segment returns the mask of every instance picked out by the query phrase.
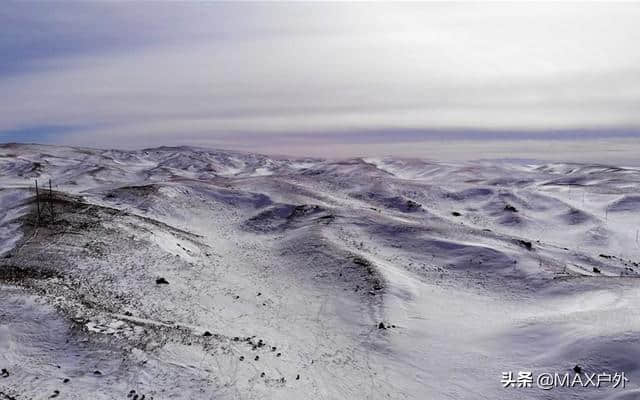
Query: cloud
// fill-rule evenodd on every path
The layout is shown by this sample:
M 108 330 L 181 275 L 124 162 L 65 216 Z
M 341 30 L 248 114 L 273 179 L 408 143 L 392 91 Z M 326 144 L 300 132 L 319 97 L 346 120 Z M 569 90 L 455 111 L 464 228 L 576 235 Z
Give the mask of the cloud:
M 601 131 L 634 135 L 640 124 L 640 53 L 635 48 L 640 38 L 639 5 L 505 4 L 272 4 L 82 4 L 50 5 L 54 23 L 47 22 L 33 2 L 0 13 L 0 21 L 18 42 L 0 38 L 3 61 L 17 55 L 31 55 L 0 71 L 0 132 L 10 132 L 20 141 L 20 132 L 42 126 L 69 126 L 75 129 L 55 132 L 49 139 L 63 143 L 119 147 L 171 143 L 226 143 L 233 147 L 267 148 L 275 137 L 322 137 L 327 143 L 341 136 L 359 137 L 367 145 L 367 131 L 392 142 L 404 132 L 502 131 L 516 139 L 530 131 L 562 132 Z

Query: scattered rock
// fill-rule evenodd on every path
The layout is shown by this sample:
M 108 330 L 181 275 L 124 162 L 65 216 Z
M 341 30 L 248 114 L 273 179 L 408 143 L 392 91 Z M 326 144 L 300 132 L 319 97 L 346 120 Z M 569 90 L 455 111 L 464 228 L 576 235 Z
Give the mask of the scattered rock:
M 573 367 L 573 371 L 578 374 L 581 374 L 582 372 L 582 367 L 580 365 L 576 365 Z
M 517 240 L 518 244 L 523 247 L 530 251 L 531 249 L 532 251 L 532 243 L 529 241 L 521 240 Z
M 156 284 L 169 284 L 169 283 L 165 278 L 161 277 L 156 279 Z
M 371 263 L 367 260 L 363 258 L 359 257 L 354 257 L 352 261 L 353 261 L 353 263 L 363 266 L 371 266 Z
M 407 200 L 406 202 L 406 206 L 408 210 L 412 210 L 421 208 L 421 205 L 418 203 L 412 200 Z

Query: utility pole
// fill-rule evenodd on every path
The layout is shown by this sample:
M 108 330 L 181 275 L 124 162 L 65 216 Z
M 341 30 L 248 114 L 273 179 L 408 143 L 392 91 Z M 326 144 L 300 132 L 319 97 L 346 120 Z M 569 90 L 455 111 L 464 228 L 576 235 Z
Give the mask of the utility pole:
M 49 203 L 50 209 L 51 219 L 52 225 L 54 222 L 54 216 L 53 203 L 52 188 L 51 179 L 49 179 Z
M 38 224 L 39 226 L 41 216 L 40 213 L 39 195 L 38 184 L 37 179 L 35 180 L 36 196 L 37 207 L 38 219 Z

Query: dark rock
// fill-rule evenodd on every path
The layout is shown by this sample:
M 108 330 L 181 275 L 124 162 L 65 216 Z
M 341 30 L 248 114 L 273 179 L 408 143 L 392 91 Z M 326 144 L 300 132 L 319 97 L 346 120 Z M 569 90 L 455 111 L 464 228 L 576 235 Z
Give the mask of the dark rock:
M 599 268 L 595 267 L 593 267 L 593 272 L 595 273 L 599 273 L 597 274 L 601 273 L 601 270 Z
M 259 292 L 258 291 L 257 296 L 261 296 L 261 292 Z
M 414 210 L 419 209 L 422 207 L 421 204 L 418 203 L 412 200 L 407 200 L 406 203 L 406 207 L 407 211 L 410 211 Z
M 9 376 L 10 375 L 7 369 L 6 368 L 2 368 L 0 375 L 5 378 Z
M 48 398 L 54 398 L 58 397 L 60 393 L 59 390 L 54 390 L 53 394 Z
M 211 332 L 207 331 L 206 330 L 203 334 L 204 337 L 208 337 L 212 336 Z
M 386 329 L 385 324 L 382 322 L 381 321 L 378 325 L 378 329 Z
M 278 353 L 277 352 L 276 357 L 280 357 L 281 355 L 281 353 Z
M 297 373 L 296 380 L 299 380 L 300 379 L 300 375 L 298 374 Z
M 265 377 L 265 372 L 262 372 L 260 375 L 260 377 Z
M 577 374 L 581 374 L 582 372 L 582 367 L 580 365 L 576 365 L 573 367 L 573 371 Z
M 11 396 L 8 394 L 1 391 L 0 392 L 0 396 L 3 396 L 3 400 L 19 400 L 15 397 Z
M 169 283 L 165 278 L 161 277 L 156 279 L 156 284 L 169 284 Z
M 276 349 L 276 348 L 274 345 L 272 348 L 271 346 L 271 351 L 275 351 Z
M 354 263 L 363 266 L 370 266 L 371 264 L 369 261 L 363 258 L 358 257 L 354 257 L 353 262 Z
M 241 361 L 245 360 L 244 359 L 244 356 L 240 356 L 239 359 Z
M 453 211 L 451 214 L 454 216 L 459 217 L 457 216 L 461 216 L 461 213 L 457 212 L 458 211 Z
M 71 380 L 68 378 L 64 378 L 63 381 L 63 383 L 67 383 Z
M 234 336 L 233 341 L 238 342 L 239 341 L 239 337 L 235 337 Z
M 529 241 L 521 240 L 517 240 L 518 244 L 523 247 L 530 251 L 531 249 L 532 251 L 532 243 Z
M 92 373 L 97 376 L 102 375 L 101 371 L 97 370 L 96 370 Z
M 506 206 L 505 204 L 504 210 L 507 211 L 517 213 L 518 211 L 515 207 L 509 204 L 507 204 Z
M 604 254 L 599 254 L 599 256 L 603 258 L 610 259 L 612 258 L 612 256 Z
M 259 356 L 257 355 L 256 355 L 254 360 L 257 361 L 259 360 Z

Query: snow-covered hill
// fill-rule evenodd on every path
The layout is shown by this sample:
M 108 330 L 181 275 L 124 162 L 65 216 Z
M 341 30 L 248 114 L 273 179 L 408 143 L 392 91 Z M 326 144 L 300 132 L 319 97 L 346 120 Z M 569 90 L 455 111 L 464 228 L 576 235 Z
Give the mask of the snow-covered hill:
M 640 170 L 602 165 L 499 162 L 439 163 L 420 160 L 376 159 L 325 160 L 275 158 L 252 154 L 185 147 L 124 151 L 14 144 L 0 145 L 0 369 L 0 399 L 125 399 L 459 399 L 638 398 L 640 394 L 640 241 Z M 626 373 L 626 388 L 502 388 L 502 372 L 569 373 L 578 364 L 585 373 Z M 36 178 L 41 188 L 39 219 L 34 187 Z

